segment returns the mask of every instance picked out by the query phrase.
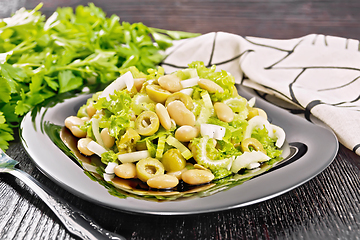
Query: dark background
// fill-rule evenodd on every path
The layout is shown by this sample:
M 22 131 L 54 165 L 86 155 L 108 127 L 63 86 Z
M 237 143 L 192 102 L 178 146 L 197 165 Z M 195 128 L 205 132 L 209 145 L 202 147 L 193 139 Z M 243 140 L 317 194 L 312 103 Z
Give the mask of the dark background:
M 251 1 L 233 0 L 220 1 L 212 0 L 176 0 L 172 1 L 160 0 L 147 1 L 131 0 L 96 0 L 92 3 L 104 10 L 108 15 L 115 14 L 121 17 L 121 21 L 136 22 L 142 22 L 148 26 L 167 29 L 204 33 L 215 31 L 221 31 L 233 33 L 245 36 L 251 36 L 273 38 L 292 38 L 314 33 L 339 36 L 349 38 L 359 39 L 360 34 L 359 21 L 360 2 L 356 0 L 322 0 L 318 1 L 300 0 L 255 0 Z M 58 6 L 69 6 L 86 5 L 90 1 L 76 0 L 44 0 L 42 12 L 49 16 Z M 35 7 L 40 1 L 34 0 L 27 0 L 26 7 L 31 8 Z
M 360 157 L 342 146 L 333 162 L 328 168 L 313 179 L 299 187 L 278 197 L 250 206 L 227 211 L 189 216 L 157 216 L 137 215 L 109 210 L 78 198 L 58 186 L 42 174 L 34 165 L 17 139 L 11 144 L 7 153 L 20 162 L 20 168 L 27 172 L 93 218 L 104 228 L 121 234 L 130 239 L 355 239 L 360 238 L 360 170 Z M 103 0 L 101 1 L 92 1 L 109 15 L 114 14 L 120 15 L 121 21 L 142 22 L 146 25 L 159 28 L 204 33 L 215 31 L 224 31 L 246 36 L 287 39 L 314 33 L 360 39 L 360 2 L 335 0 L 321 1 L 280 0 L 276 1 L 207 1 L 203 0 L 177 1 L 158 0 L 154 1 L 130 1 Z M 77 239 L 66 231 L 62 224 L 42 201 L 20 181 L 9 175 L 0 175 L 0 239 Z M 75 0 L 43 0 L 44 5 L 41 11 L 48 16 L 59 6 L 68 6 L 87 5 L 87 1 Z M 32 9 L 40 2 L 35 0 L 27 0 L 26 7 Z

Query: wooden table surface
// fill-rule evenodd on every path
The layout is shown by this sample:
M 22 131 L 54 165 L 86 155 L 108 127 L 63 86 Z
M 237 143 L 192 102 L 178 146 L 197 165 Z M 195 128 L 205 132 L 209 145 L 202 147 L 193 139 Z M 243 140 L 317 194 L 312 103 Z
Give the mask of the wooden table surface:
M 341 145 L 339 152 L 330 166 L 314 178 L 297 188 L 272 199 L 246 207 L 213 213 L 185 216 L 160 216 L 138 215 L 110 210 L 80 199 L 60 187 L 50 180 L 38 170 L 27 155 L 19 140 L 18 138 L 10 144 L 7 154 L 20 162 L 19 167 L 56 192 L 62 197 L 96 220 L 105 229 L 119 233 L 130 239 L 356 239 L 360 238 L 360 157 Z M 119 15 L 122 21 L 135 22 L 142 22 L 146 25 L 159 28 L 204 33 L 215 31 L 224 31 L 241 35 L 283 39 L 297 37 L 312 33 L 318 33 L 356 39 L 360 39 L 360 4 L 358 0 L 351 1 L 329 0 L 324 1 L 280 0 L 273 1 L 261 0 L 251 1 L 229 0 L 225 1 L 185 0 L 168 1 L 164 0 L 147 1 L 129 0 L 94 0 L 95 5 L 102 8 L 106 13 Z M 0 239 L 78 239 L 67 231 L 62 224 L 44 203 L 20 181 L 9 175 L 4 174 L 0 176 Z M 43 0 L 44 5 L 41 11 L 48 16 L 59 6 L 67 6 L 88 5 L 86 0 Z M 41 1 L 35 0 L 27 0 L 26 7 L 32 9 Z

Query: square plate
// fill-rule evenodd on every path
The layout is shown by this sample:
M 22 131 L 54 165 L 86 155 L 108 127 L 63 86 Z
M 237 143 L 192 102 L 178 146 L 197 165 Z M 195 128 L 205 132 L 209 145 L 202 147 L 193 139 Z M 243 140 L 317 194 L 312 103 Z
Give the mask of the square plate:
M 331 130 L 311 123 L 303 119 L 258 98 L 255 105 L 265 110 L 272 123 L 285 129 L 287 142 L 304 146 L 306 150 L 301 155 L 291 162 L 250 180 L 242 184 L 210 196 L 162 202 L 148 201 L 130 197 L 122 199 L 109 194 L 106 188 L 89 178 L 78 165 L 55 145 L 43 128 L 45 122 L 63 126 L 65 118 L 72 115 L 76 115 L 78 108 L 85 103 L 89 95 L 72 96 L 72 97 L 47 108 L 43 108 L 38 112 L 28 113 L 24 118 L 21 124 L 21 138 L 24 147 L 36 165 L 43 173 L 62 187 L 77 196 L 105 207 L 122 211 L 160 215 L 179 215 L 203 213 L 231 209 L 257 203 L 277 196 L 293 189 L 314 177 L 322 171 L 332 162 L 338 151 L 338 140 Z M 250 99 L 253 95 L 240 87 L 239 91 L 240 95 Z

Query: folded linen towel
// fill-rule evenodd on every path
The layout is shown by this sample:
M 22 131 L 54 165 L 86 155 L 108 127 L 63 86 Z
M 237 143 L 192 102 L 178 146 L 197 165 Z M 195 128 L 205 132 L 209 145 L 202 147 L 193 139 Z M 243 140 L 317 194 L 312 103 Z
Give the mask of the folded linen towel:
M 207 66 L 216 65 L 220 69 L 226 70 L 234 76 L 237 83 L 281 98 L 303 109 L 306 117 L 310 120 L 310 113 L 328 125 L 335 133 L 342 144 L 360 156 L 360 46 L 359 41 L 337 37 L 312 34 L 300 38 L 285 40 L 280 40 L 250 37 L 242 37 L 237 35 L 221 32 L 213 32 L 191 39 L 176 41 L 172 47 L 167 50 L 167 56 L 162 65 L 168 73 L 187 66 L 190 61 L 203 61 Z

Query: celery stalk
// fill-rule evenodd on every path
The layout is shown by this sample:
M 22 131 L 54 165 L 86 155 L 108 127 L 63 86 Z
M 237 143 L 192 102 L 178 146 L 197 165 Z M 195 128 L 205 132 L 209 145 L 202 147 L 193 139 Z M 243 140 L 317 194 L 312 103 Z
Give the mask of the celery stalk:
M 192 156 L 192 154 L 189 149 L 185 146 L 179 141 L 175 138 L 171 136 L 170 136 L 166 139 L 166 143 L 167 143 L 172 146 L 180 150 L 182 156 L 187 160 L 191 158 Z
M 163 135 L 159 137 L 158 142 L 156 153 L 156 157 L 157 159 L 161 159 L 162 158 L 165 146 L 166 139 L 166 135 Z

